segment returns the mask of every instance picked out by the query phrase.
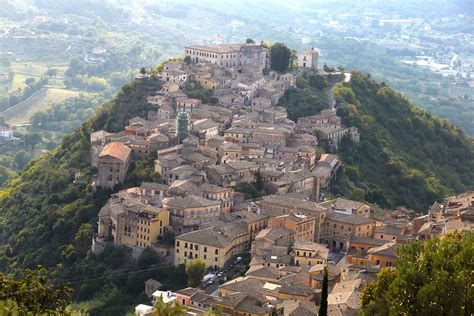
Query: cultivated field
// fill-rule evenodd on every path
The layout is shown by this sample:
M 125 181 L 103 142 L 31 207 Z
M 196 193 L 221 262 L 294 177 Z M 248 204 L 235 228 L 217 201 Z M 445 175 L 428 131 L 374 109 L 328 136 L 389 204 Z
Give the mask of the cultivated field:
M 80 92 L 76 91 L 54 88 L 47 88 L 37 92 L 28 99 L 23 102 L 19 103 L 13 107 L 0 114 L 0 116 L 4 116 L 7 122 L 13 124 L 28 123 L 30 118 L 34 113 L 45 110 L 50 107 L 53 103 L 57 103 L 62 101 L 70 97 L 77 96 Z

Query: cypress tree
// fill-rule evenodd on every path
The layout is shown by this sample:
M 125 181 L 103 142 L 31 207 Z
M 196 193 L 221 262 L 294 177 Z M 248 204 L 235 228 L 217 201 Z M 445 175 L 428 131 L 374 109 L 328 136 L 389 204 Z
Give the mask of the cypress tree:
M 327 316 L 328 302 L 328 274 L 327 267 L 325 267 L 324 272 L 324 276 L 322 286 L 321 299 L 319 311 L 319 316 Z

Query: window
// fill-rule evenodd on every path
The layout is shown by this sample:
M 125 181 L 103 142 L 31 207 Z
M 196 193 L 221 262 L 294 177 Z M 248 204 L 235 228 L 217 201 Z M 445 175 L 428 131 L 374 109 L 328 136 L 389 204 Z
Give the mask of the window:
M 188 244 L 186 242 L 184 247 L 187 248 L 188 248 Z
M 207 247 L 204 247 L 204 252 L 207 252 Z
M 177 248 L 178 247 L 180 246 L 180 242 L 178 240 L 176 243 Z

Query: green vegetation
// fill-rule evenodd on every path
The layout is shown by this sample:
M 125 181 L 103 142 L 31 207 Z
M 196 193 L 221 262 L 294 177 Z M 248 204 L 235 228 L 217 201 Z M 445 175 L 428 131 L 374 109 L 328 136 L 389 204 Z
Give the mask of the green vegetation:
M 0 111 L 3 111 L 12 106 L 29 98 L 31 95 L 40 90 L 47 84 L 48 80 L 47 78 L 42 78 L 38 80 L 33 78 L 29 78 L 24 81 L 26 85 L 23 89 L 19 89 L 14 93 L 8 94 L 0 98 Z
M 187 310 L 187 308 L 176 302 L 164 303 L 161 297 L 160 297 L 155 304 L 152 312 L 151 316 L 184 316 L 188 315 Z
M 300 117 L 309 116 L 317 114 L 327 106 L 328 99 L 327 92 L 328 81 L 323 76 L 304 73 L 302 77 L 297 77 L 296 82 L 296 88 L 287 90 L 282 98 L 280 98 L 278 105 L 286 108 L 290 119 L 295 120 Z
M 38 111 L 31 116 L 30 121 L 33 130 L 38 131 L 54 131 L 69 132 L 76 128 L 87 119 L 92 116 L 95 110 L 98 106 L 100 102 L 104 102 L 102 98 L 92 97 L 81 93 L 79 96 L 67 99 L 59 103 L 55 103 L 44 111 Z
M 89 250 L 91 234 L 96 231 L 96 218 L 100 209 L 106 202 L 112 191 L 99 189 L 95 192 L 91 186 L 94 170 L 90 168 L 89 139 L 91 132 L 102 129 L 117 133 L 125 127 L 129 118 L 136 116 L 145 116 L 147 107 L 146 97 L 160 88 L 160 81 L 150 78 L 124 86 L 116 98 L 104 104 L 91 119 L 87 120 L 82 126 L 64 139 L 61 145 L 28 163 L 16 179 L 11 180 L 5 188 L 0 191 L 0 228 L 6 237 L 0 253 L 0 269 L 6 273 L 17 276 L 22 275 L 22 269 L 35 267 L 39 265 L 46 267 L 53 282 L 66 282 L 75 290 L 73 296 L 75 303 L 72 309 L 85 311 L 93 315 L 117 315 L 125 312 L 129 307 L 144 301 L 144 298 L 138 295 L 143 289 L 144 278 L 153 278 L 159 280 L 169 289 L 177 289 L 185 286 L 187 281 L 184 266 L 175 267 L 149 258 L 133 262 L 130 249 L 123 247 L 107 247 L 101 254 L 94 254 Z M 141 174 L 138 170 L 149 167 L 146 162 L 137 168 L 137 176 Z M 76 171 L 83 175 L 78 181 L 73 182 Z
M 0 165 L 0 187 L 2 187 L 8 180 L 13 179 L 16 175 L 16 173 L 12 170 L 2 165 Z
M 33 132 L 33 133 L 23 130 L 19 130 L 14 133 L 15 138 L 11 139 L 0 137 L 0 188 L 6 180 L 23 168 L 34 155 L 45 149 L 52 149 L 55 145 L 43 140 L 40 134 Z
M 0 309 L 3 315 L 63 315 L 68 314 L 67 308 L 71 301 L 71 289 L 65 286 L 54 286 L 48 284 L 48 277 L 37 272 L 26 270 L 25 276 L 19 279 L 10 279 L 0 272 Z
M 292 53 L 290 49 L 284 44 L 280 43 L 276 43 L 271 46 L 270 51 L 271 65 L 271 69 L 281 73 L 285 72 L 288 68 L 290 64 L 290 60 Z
M 337 111 L 346 126 L 355 126 L 359 129 L 361 141 L 358 145 L 346 138 L 342 141 L 339 152 L 344 163 L 344 171 L 333 187 L 337 194 L 361 196 L 355 190 L 360 187 L 366 194 L 366 200 L 384 207 L 392 207 L 402 205 L 424 212 L 432 202 L 449 194 L 463 192 L 474 185 L 474 149 L 473 140 L 464 134 L 462 130 L 414 106 L 405 98 L 382 83 L 377 83 L 366 74 L 354 73 L 350 84 L 338 84 L 334 89 L 334 95 L 340 105 Z
M 185 89 L 185 91 L 187 95 L 191 98 L 195 98 L 199 99 L 205 104 L 215 105 L 219 102 L 217 98 L 213 96 L 213 91 L 208 89 L 204 89 L 200 84 L 199 82 L 192 80 L 191 80 L 186 84 Z
M 254 184 L 252 183 L 243 182 L 234 186 L 233 189 L 239 192 L 244 193 L 244 197 L 247 199 L 253 199 L 264 196 L 264 192 L 257 190 Z
M 402 246 L 398 250 L 399 259 L 396 270 L 384 269 L 377 275 L 377 280 L 367 286 L 362 295 L 362 315 L 471 315 L 474 311 L 474 290 L 472 286 L 474 282 L 474 233 L 469 232 L 463 234 L 453 233 L 442 238 L 437 237 L 425 242 L 415 241 Z
M 34 95 L 22 102 L 17 103 L 4 112 L 2 114 L 9 123 L 16 124 L 28 123 L 30 119 L 35 113 L 49 110 L 52 104 L 61 103 L 69 98 L 78 96 L 79 92 L 69 90 L 53 88 L 47 88 L 39 91 Z M 75 127 L 79 126 L 82 120 Z
M 328 312 L 328 286 L 329 286 L 327 266 L 324 269 L 324 276 L 322 285 L 321 300 L 318 316 L 327 316 Z
M 181 143 L 189 136 L 190 132 L 190 118 L 189 114 L 184 112 L 181 112 L 177 114 L 176 123 L 177 126 L 176 131 L 176 136 L 179 143 Z
M 206 270 L 206 263 L 204 260 L 200 259 L 194 259 L 186 263 L 186 273 L 188 280 L 188 286 L 193 287 L 198 287 L 201 283 L 205 274 Z
M 245 199 L 253 199 L 261 197 L 266 195 L 267 193 L 264 187 L 264 183 L 260 170 L 258 170 L 258 171 L 255 175 L 255 181 L 251 183 L 246 182 L 242 182 L 234 186 L 233 189 L 239 192 L 244 193 Z

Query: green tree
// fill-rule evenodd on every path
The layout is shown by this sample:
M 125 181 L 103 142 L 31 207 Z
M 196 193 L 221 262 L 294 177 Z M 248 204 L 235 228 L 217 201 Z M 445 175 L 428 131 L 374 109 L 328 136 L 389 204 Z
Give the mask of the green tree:
M 236 191 L 244 193 L 246 199 L 250 199 L 257 198 L 262 196 L 262 191 L 257 190 L 257 189 L 254 183 L 240 182 L 242 183 L 240 183 L 233 187 Z
M 349 197 L 349 199 L 362 202 L 366 200 L 365 199 L 366 194 L 364 190 L 356 187 L 356 189 L 355 187 Z
M 1 187 L 9 180 L 14 178 L 16 174 L 15 173 L 14 171 L 2 165 L 0 165 L 0 187 Z
M 160 243 L 161 242 L 164 244 L 170 245 L 174 245 L 175 243 L 175 233 L 171 230 L 166 230 L 161 238 L 161 236 L 159 236 Z
M 80 226 L 80 227 L 78 231 L 75 236 L 75 243 L 77 251 L 81 253 L 86 253 L 89 249 L 91 245 L 91 241 L 93 236 L 95 232 L 95 230 L 91 224 L 89 223 L 85 223 Z
M 35 149 L 36 145 L 40 143 L 42 140 L 42 138 L 40 134 L 38 133 L 27 133 L 22 137 L 25 144 L 25 145 L 30 147 L 32 151 Z
M 205 274 L 206 268 L 206 263 L 204 260 L 200 259 L 194 259 L 189 261 L 186 265 L 186 273 L 188 277 L 188 285 L 192 287 L 196 287 L 200 285 Z
M 294 68 L 294 64 L 296 60 L 297 62 L 297 51 L 293 49 L 291 50 L 290 61 L 289 59 L 290 64 L 290 68 L 292 69 Z
M 179 143 L 183 143 L 181 142 L 188 137 L 190 132 L 190 117 L 188 113 L 184 112 L 180 112 L 177 114 L 176 123 L 176 135 Z
M 15 280 L 7 278 L 3 273 L 0 273 L 0 302 L 8 309 L 19 312 L 10 315 L 29 315 L 58 314 L 65 315 L 69 314 L 66 309 L 71 302 L 70 296 L 73 290 L 65 286 L 54 286 L 48 284 L 48 277 L 41 275 L 37 272 L 30 270 L 25 270 L 25 276 L 19 279 Z
M 271 64 L 271 69 L 281 73 L 286 71 L 288 69 L 290 61 L 291 54 L 291 50 L 285 45 L 281 43 L 275 43 L 275 44 L 271 46 L 270 50 Z
M 310 86 L 315 88 L 321 91 L 322 90 L 328 87 L 328 82 L 326 78 L 324 76 L 317 74 L 318 75 L 313 75 L 309 76 L 309 82 Z
M 255 188 L 259 191 L 263 191 L 264 189 L 264 183 L 262 175 L 259 168 L 255 175 Z
M 51 77 L 56 77 L 58 73 L 58 69 L 52 68 L 51 68 L 47 70 L 46 75 L 50 76 Z
M 334 67 L 332 67 L 326 64 L 323 65 L 323 70 L 326 72 L 331 73 L 335 71 Z
M 323 279 L 321 297 L 321 301 L 319 311 L 319 316 L 327 316 L 328 310 L 328 274 L 327 267 L 325 267 L 324 270 L 324 275 Z
M 14 162 L 17 168 L 21 170 L 27 164 L 30 159 L 30 155 L 29 155 L 23 150 L 19 150 L 21 151 L 18 151 L 14 158 Z
M 455 232 L 440 238 L 438 237 L 425 242 L 415 241 L 402 246 L 398 250 L 398 263 L 395 271 L 384 270 L 378 275 L 376 280 L 364 290 L 361 301 L 362 305 L 362 311 L 364 315 L 471 315 L 474 311 L 474 264 L 474 232 L 466 232 L 462 234 Z
M 155 304 L 151 315 L 155 316 L 186 316 L 187 314 L 187 308 L 177 303 L 169 302 L 171 303 L 164 303 L 162 298 L 160 297 L 156 302 Z
M 142 251 L 137 261 L 137 267 L 141 269 L 154 265 L 160 264 L 160 258 L 156 252 L 152 249 L 148 247 Z
M 189 56 L 185 56 L 183 60 L 185 62 L 189 65 L 189 63 L 190 65 L 192 61 L 190 56 L 188 55 Z
M 255 44 L 255 40 L 254 40 L 251 38 L 247 38 L 246 41 L 247 44 Z

